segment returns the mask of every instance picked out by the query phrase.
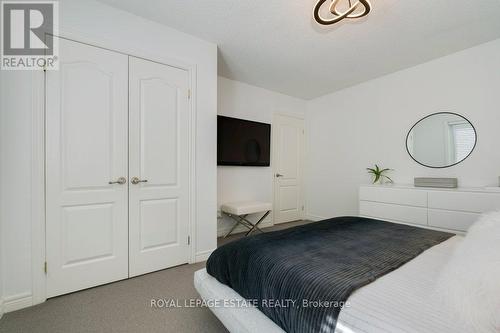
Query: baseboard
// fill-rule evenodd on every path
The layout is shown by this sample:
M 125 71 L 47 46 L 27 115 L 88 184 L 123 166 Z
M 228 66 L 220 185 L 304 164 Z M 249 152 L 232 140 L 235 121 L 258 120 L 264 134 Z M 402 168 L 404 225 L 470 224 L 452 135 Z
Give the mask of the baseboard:
M 15 295 L 3 298 L 3 312 L 6 313 L 15 311 L 32 306 L 33 305 L 33 301 L 32 296 L 30 293 L 24 293 L 16 295 Z
M 315 221 L 319 221 L 328 219 L 328 218 L 320 216 L 308 214 L 304 217 L 306 220 Z
M 195 260 L 196 263 L 206 261 L 209 257 L 211 254 L 215 249 L 212 250 L 204 251 L 196 253 Z

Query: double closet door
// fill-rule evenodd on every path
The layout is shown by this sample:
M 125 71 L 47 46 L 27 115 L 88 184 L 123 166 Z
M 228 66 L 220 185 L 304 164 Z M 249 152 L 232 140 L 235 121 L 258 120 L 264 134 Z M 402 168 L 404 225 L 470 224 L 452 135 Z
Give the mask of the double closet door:
M 46 228 L 47 296 L 51 297 L 186 263 L 189 257 L 189 124 L 188 71 L 150 61 L 60 38 L 60 71 L 47 71 L 46 80 Z

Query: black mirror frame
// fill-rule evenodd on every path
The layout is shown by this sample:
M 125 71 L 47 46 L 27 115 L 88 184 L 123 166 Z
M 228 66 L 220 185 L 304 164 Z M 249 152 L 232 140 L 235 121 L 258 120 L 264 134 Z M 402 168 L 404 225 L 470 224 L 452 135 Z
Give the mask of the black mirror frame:
M 422 166 L 429 168 L 436 169 L 443 169 L 452 167 L 461 163 L 471 156 L 477 146 L 478 138 L 477 130 L 470 120 L 463 116 L 457 113 L 444 111 L 442 112 L 438 112 L 434 113 L 422 118 L 415 123 L 410 129 L 406 137 L 405 143 L 405 147 L 408 154 L 414 161 Z M 474 131 L 475 135 L 475 142 L 473 147 L 470 152 L 466 157 L 459 161 L 453 164 L 446 166 L 438 167 L 434 166 L 430 166 L 422 163 L 415 159 L 408 149 L 408 141 L 410 134 L 416 126 L 418 124 L 424 120 L 431 117 L 440 114 L 449 114 L 458 116 L 466 120 L 472 127 Z

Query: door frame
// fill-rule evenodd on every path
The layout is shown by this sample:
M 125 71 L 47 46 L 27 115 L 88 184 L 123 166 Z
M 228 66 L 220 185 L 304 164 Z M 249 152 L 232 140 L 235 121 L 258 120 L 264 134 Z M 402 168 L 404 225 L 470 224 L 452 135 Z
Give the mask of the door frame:
M 45 175 L 46 159 L 45 151 L 46 107 L 45 99 L 46 93 L 46 76 L 43 70 L 32 72 L 33 89 L 31 93 L 33 98 L 32 109 L 32 145 L 31 182 L 32 191 L 31 204 L 32 214 L 31 221 L 32 233 L 31 237 L 32 273 L 32 293 L 30 301 L 31 305 L 43 303 L 47 300 L 46 287 L 47 278 L 45 273 L 46 253 L 46 204 L 45 185 L 46 179 Z M 196 262 L 196 205 L 196 154 L 197 88 L 197 66 L 159 53 L 148 53 L 125 40 L 120 41 L 118 46 L 116 40 L 112 40 L 101 37 L 90 36 L 82 32 L 68 29 L 60 29 L 57 37 L 66 39 L 130 56 L 140 58 L 188 71 L 189 80 L 190 97 L 189 106 L 189 165 L 190 169 L 189 176 L 189 209 L 188 218 L 190 238 L 189 246 L 190 250 L 189 259 L 190 264 Z
M 305 117 L 300 115 L 294 114 L 280 113 L 276 113 L 273 115 L 272 130 L 272 163 L 273 201 L 273 225 L 280 224 L 276 222 L 277 218 L 277 214 L 275 213 L 277 210 L 276 194 L 277 190 L 277 183 L 275 177 L 276 173 L 278 172 L 277 167 L 278 163 L 277 162 L 278 154 L 276 153 L 278 150 L 278 144 L 277 131 L 275 130 L 275 126 L 279 117 L 286 117 L 295 119 L 299 120 L 303 122 L 303 132 L 301 146 L 302 144 L 303 150 L 301 151 L 300 166 L 300 189 L 299 194 L 300 198 L 300 202 L 303 208 L 301 211 L 300 218 L 304 219 L 306 215 L 305 199 L 304 178 L 304 172 L 306 148 L 305 133 Z

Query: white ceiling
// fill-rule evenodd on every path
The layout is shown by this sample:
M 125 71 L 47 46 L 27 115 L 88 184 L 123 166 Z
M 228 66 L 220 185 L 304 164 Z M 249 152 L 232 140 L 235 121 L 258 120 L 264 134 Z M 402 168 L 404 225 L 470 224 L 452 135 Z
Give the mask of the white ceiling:
M 100 0 L 105 3 L 215 43 L 219 45 L 219 74 L 225 77 L 305 99 L 311 99 L 374 78 L 470 47 L 500 37 L 500 0 L 372 0 L 373 9 L 369 16 L 357 21 L 348 21 L 329 27 L 320 27 L 312 20 L 312 8 L 317 0 Z

